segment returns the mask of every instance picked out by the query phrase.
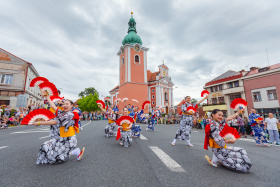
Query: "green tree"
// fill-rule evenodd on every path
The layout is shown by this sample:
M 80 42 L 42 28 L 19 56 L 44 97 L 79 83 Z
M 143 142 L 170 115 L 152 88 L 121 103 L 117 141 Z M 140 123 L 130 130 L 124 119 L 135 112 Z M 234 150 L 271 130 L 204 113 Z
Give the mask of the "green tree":
M 191 102 L 193 104 L 198 102 L 198 100 L 194 98 L 193 98 L 192 97 Z M 199 107 L 201 107 L 200 103 L 198 106 Z
M 100 110 L 97 104 L 96 103 L 97 100 L 99 100 L 98 95 L 96 92 L 94 95 L 90 94 L 87 96 L 83 97 L 78 101 L 79 107 L 81 110 L 82 111 L 86 111 L 90 112 L 92 111 L 96 111 Z
M 80 92 L 78 96 L 81 97 L 85 97 L 91 94 L 94 95 L 96 92 L 99 97 L 99 94 L 97 90 L 93 87 L 88 87 L 90 88 L 85 88 L 85 90 L 81 92 Z

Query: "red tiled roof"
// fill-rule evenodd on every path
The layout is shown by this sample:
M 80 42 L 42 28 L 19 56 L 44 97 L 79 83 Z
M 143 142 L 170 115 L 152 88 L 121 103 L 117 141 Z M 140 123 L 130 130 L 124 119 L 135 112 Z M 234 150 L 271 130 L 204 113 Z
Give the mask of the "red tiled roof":
M 259 73 L 259 69 L 262 69 L 267 67 L 262 67 L 264 68 L 257 68 L 253 70 L 252 70 L 245 76 L 253 75 Z M 269 69 L 266 71 L 280 68 L 280 63 L 272 65 L 271 66 L 267 66 Z M 265 72 L 264 70 L 263 72 Z
M 0 49 L 9 54 L 25 62 L 29 64 L 33 64 L 24 60 L 9 52 L 1 48 Z
M 205 84 L 205 86 L 207 86 L 220 83 L 225 82 L 231 80 L 238 79 L 236 78 L 241 78 L 242 77 L 242 73 L 240 73 L 240 74 L 229 77 L 224 78 L 222 79 L 211 81 Z
M 119 85 L 117 86 L 110 91 L 108 92 L 112 92 L 118 89 L 119 89 Z
M 160 73 L 158 72 L 160 71 L 152 73 L 149 69 L 147 72 L 147 81 L 150 82 L 151 82 L 156 80 L 156 76 Z

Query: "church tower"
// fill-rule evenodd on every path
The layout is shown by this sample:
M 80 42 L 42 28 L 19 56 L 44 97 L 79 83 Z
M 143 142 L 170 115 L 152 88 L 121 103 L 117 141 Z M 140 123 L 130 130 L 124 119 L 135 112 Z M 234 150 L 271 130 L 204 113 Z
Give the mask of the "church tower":
M 119 96 L 117 97 L 122 98 L 126 97 L 130 100 L 126 103 L 119 103 L 120 109 L 121 109 L 127 104 L 134 104 L 131 99 L 135 99 L 139 101 L 139 103 L 134 103 L 141 108 L 142 103 L 146 100 L 148 100 L 148 93 L 147 70 L 147 52 L 149 49 L 142 46 L 142 42 L 141 37 L 137 35 L 135 18 L 134 20 L 132 12 L 128 24 L 128 33 L 123 40 L 119 51 L 117 54 L 119 57 Z

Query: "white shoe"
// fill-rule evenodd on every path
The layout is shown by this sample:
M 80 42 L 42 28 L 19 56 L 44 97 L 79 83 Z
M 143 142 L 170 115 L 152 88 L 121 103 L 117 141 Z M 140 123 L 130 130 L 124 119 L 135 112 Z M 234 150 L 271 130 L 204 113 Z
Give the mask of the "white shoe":
M 205 157 L 209 164 L 215 167 L 218 167 L 218 165 L 213 162 L 206 154 Z
M 187 146 L 192 147 L 194 146 L 190 143 L 188 144 L 187 145 Z
M 83 148 L 79 155 L 78 156 L 77 161 L 78 159 L 78 161 L 82 159 L 85 149 L 85 147 L 83 147 Z
M 84 130 L 82 129 L 84 128 L 80 127 L 81 130 Z

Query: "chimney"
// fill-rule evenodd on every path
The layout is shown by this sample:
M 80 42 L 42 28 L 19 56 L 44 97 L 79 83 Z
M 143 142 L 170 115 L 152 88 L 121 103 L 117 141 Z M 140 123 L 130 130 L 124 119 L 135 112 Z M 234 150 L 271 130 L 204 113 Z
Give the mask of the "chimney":
M 242 75 L 243 76 L 247 73 L 243 68 L 240 72 Z

